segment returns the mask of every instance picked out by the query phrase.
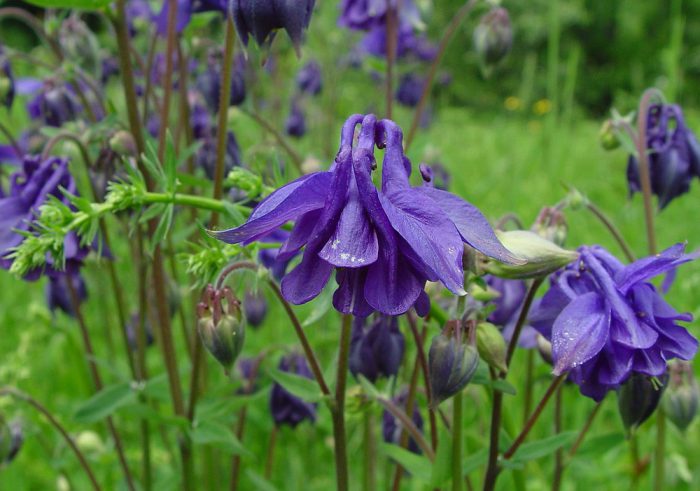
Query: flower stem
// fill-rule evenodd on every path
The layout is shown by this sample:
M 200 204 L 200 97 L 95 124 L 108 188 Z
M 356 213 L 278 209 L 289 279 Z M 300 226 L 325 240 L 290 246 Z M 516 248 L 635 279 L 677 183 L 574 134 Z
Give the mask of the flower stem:
M 349 349 L 351 333 L 352 316 L 348 314 L 344 314 L 342 318 L 341 337 L 340 336 L 335 398 L 334 403 L 331 409 L 333 425 L 337 487 L 337 491 L 348 491 L 348 485 L 347 439 L 345 429 L 345 396 L 348 367 Z
M 392 2 L 387 2 L 386 23 L 386 57 L 387 61 L 386 66 L 385 96 L 386 106 L 386 118 L 391 120 L 393 109 L 393 90 L 394 68 L 397 54 L 398 34 L 398 13 L 400 6 L 392 4 Z M 398 0 L 398 4 L 402 0 Z
M 240 454 L 236 454 L 233 458 L 232 465 L 230 491 L 236 491 L 238 488 L 240 473 L 241 458 Z M 238 414 L 236 430 L 236 435 L 239 441 L 242 441 L 244 433 L 246 418 L 247 420 L 247 406 L 243 406 L 240 410 Z
M 425 385 L 426 397 L 428 401 L 432 401 L 432 387 L 430 383 L 429 370 L 428 363 L 425 355 L 424 346 L 424 341 L 427 331 L 424 329 L 422 336 L 418 331 L 415 318 L 412 312 L 408 312 L 407 317 L 414 339 L 418 352 L 418 359 L 424 380 Z M 437 421 L 435 409 L 430 404 L 428 408 L 431 433 L 431 445 L 433 450 L 437 450 L 438 442 Z
M 526 438 L 544 409 L 552 395 L 555 393 L 559 386 L 565 379 L 569 375 L 565 373 L 555 378 L 552 382 L 523 429 L 513 443 L 503 455 L 503 459 L 510 459 L 522 444 Z
M 430 67 L 428 77 L 423 88 L 418 105 L 417 105 L 406 141 L 405 150 L 408 151 L 414 139 L 416 132 L 424 111 L 439 67 L 446 50 L 454 35 L 461 23 L 476 4 L 478 0 L 468 0 L 453 17 L 450 23 L 445 30 L 439 45 L 438 51 Z
M 373 415 L 370 409 L 367 409 L 363 416 L 363 454 L 364 458 L 363 491 L 374 491 L 376 488 L 376 447 L 374 438 L 373 419 Z
M 518 318 L 507 350 L 506 361 L 506 367 L 509 367 L 517 345 L 522 330 L 527 320 L 528 315 L 536 294 L 539 288 L 543 282 L 545 278 L 535 278 L 532 282 L 529 288 Z
M 93 383 L 97 392 L 101 391 L 104 386 L 99 371 L 90 335 L 83 316 L 79 298 L 71 279 L 68 277 L 66 283 L 74 314 L 79 326 L 85 350 L 88 360 L 88 364 Z M 126 459 L 122 441 L 120 436 L 115 427 L 112 417 L 108 416 L 106 420 L 108 428 L 114 442 L 120 465 L 122 469 L 126 482 L 127 486 L 131 491 L 135 491 L 134 483 Z
M 381 397 L 376 400 L 380 404 L 394 417 L 400 421 L 402 426 L 410 435 L 414 439 L 416 443 L 425 454 L 428 459 L 432 462 L 435 460 L 435 453 L 430 446 L 419 429 L 405 411 L 404 411 L 388 398 Z
M 599 404 L 598 402 L 590 414 L 579 434 L 575 442 L 567 454 L 569 459 L 573 458 L 580 447 L 592 424 L 600 410 L 602 406 L 602 400 Z
M 213 199 L 220 200 L 223 193 L 223 186 L 227 136 L 228 132 L 227 125 L 228 109 L 231 96 L 231 89 L 233 62 L 235 42 L 235 28 L 231 12 L 227 9 L 224 55 L 221 78 L 221 84 L 220 88 L 217 131 L 217 147 Z M 211 227 L 216 227 L 218 223 L 218 214 L 215 210 L 212 214 L 210 223 Z
M 560 447 L 555 454 L 555 463 L 551 491 L 559 491 L 561 485 L 564 467 L 563 456 L 563 451 Z M 560 434 L 562 430 L 563 392 L 563 386 L 560 385 L 556 392 L 555 401 L 554 428 L 554 434 L 556 435 Z
M 16 389 L 11 387 L 4 387 L 0 389 L 0 396 L 5 395 L 18 399 L 27 403 L 41 413 L 60 434 L 66 443 L 79 460 L 81 466 L 87 475 L 91 483 L 92 487 L 95 491 L 100 491 L 101 488 L 87 459 L 63 426 L 51 413 L 47 408 L 27 394 L 23 393 Z
M 462 422 L 463 418 L 463 394 L 460 390 L 453 398 L 453 423 L 452 432 L 453 436 L 452 449 L 452 491 L 462 491 L 462 452 L 463 426 Z
M 616 241 L 622 250 L 626 258 L 629 262 L 633 262 L 636 259 L 634 254 L 617 227 L 613 223 L 597 206 L 589 202 L 585 206 L 607 229 Z
M 166 135 L 169 127 L 171 99 L 172 98 L 174 65 L 173 58 L 176 52 L 176 32 L 177 8 L 177 0 L 166 0 L 168 9 L 167 22 L 165 65 L 165 71 L 163 79 L 163 87 L 164 93 L 160 116 L 158 139 L 158 158 L 160 162 L 163 162 L 166 146 Z M 145 75 L 150 77 L 150 74 Z
M 524 395 L 523 412 L 523 425 L 526 422 L 532 408 L 532 401 L 534 381 L 534 365 L 535 351 L 531 349 L 527 353 L 527 358 L 526 375 Z
M 664 410 L 660 407 L 657 412 L 656 429 L 657 429 L 656 438 L 656 445 L 654 455 L 655 466 L 654 483 L 654 491 L 663 491 L 665 488 L 664 469 L 665 461 L 665 445 L 666 423 L 666 416 Z
M 270 433 L 267 448 L 267 453 L 265 463 L 264 478 L 269 481 L 272 475 L 273 466 L 274 462 L 274 456 L 278 431 L 277 425 L 273 425 L 272 429 Z

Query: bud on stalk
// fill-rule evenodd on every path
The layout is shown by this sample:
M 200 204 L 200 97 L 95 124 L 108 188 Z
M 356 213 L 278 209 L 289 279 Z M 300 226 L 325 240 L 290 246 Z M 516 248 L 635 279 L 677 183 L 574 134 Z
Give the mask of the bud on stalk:
M 618 407 L 624 426 L 628 431 L 632 431 L 638 427 L 652 415 L 656 409 L 661 399 L 668 376 L 666 373 L 658 380 L 654 377 L 650 377 L 641 373 L 633 372 L 626 382 L 624 382 L 618 391 Z
M 245 324 L 242 318 L 240 303 L 235 297 L 230 288 L 226 287 L 220 290 L 215 290 L 211 285 L 206 288 L 203 296 L 203 300 L 198 306 L 198 331 L 203 344 L 207 349 L 223 367 L 226 374 L 228 375 L 244 344 L 245 332 Z M 222 304 L 226 300 L 226 307 Z
M 678 428 L 682 431 L 686 430 L 696 416 L 698 409 L 699 392 L 698 385 L 692 370 L 692 366 L 689 362 L 678 360 L 674 360 L 669 365 L 669 384 L 663 400 L 663 407 L 670 421 Z

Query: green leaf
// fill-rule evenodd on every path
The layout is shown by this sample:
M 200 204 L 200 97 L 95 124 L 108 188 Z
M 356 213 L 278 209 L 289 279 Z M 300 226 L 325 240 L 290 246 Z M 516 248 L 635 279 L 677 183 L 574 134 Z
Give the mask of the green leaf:
M 334 289 L 328 285 L 327 285 L 313 303 L 313 309 L 302 323 L 302 327 L 307 327 L 321 320 L 330 309 L 332 305 L 332 300 Z
M 92 423 L 103 419 L 112 414 L 118 409 L 127 405 L 132 404 L 136 401 L 136 394 L 129 383 L 123 383 L 106 387 L 78 407 L 74 415 L 74 419 L 80 423 Z
M 577 432 L 573 431 L 568 431 L 537 441 L 521 445 L 511 460 L 515 462 L 524 462 L 537 459 L 549 455 L 553 453 L 562 447 L 573 443 L 577 436 Z
M 318 402 L 325 398 L 315 381 L 298 375 L 274 369 L 269 371 L 270 376 L 287 391 L 293 395 L 300 398 L 305 401 L 310 402 Z
M 278 491 L 278 488 L 271 483 L 263 477 L 258 474 L 251 469 L 247 469 L 246 474 L 248 478 L 254 485 L 254 489 L 261 491 Z
M 26 0 L 28 3 L 42 7 L 55 8 L 73 8 L 89 10 L 95 10 L 103 8 L 110 4 L 111 0 Z
M 515 387 L 507 381 L 503 379 L 498 379 L 491 383 L 493 389 L 505 393 L 503 394 L 515 395 L 518 393 Z
M 432 471 L 432 463 L 424 456 L 415 454 L 397 445 L 384 443 L 379 446 L 381 452 L 392 459 L 398 462 L 401 466 L 410 471 L 413 477 L 426 482 L 430 482 Z
M 463 461 L 462 471 L 463 475 L 467 475 L 472 472 L 482 467 L 487 463 L 488 457 L 488 449 L 484 448 L 475 453 L 471 455 Z
M 231 454 L 240 455 L 250 455 L 250 453 L 238 439 L 230 428 L 223 424 L 211 421 L 197 422 L 195 427 L 191 431 L 191 439 L 197 445 L 210 445 L 221 449 Z
M 451 477 L 452 463 L 452 435 L 446 430 L 444 429 L 440 431 L 439 440 L 440 444 L 437 449 L 435 459 L 432 465 L 431 480 L 431 485 L 435 487 L 440 487 Z
M 577 457 L 583 455 L 595 455 L 597 456 L 614 448 L 621 444 L 625 441 L 625 435 L 621 432 L 614 432 L 594 437 L 588 438 L 585 440 L 576 454 Z
M 358 373 L 358 380 L 362 388 L 366 395 L 373 399 L 380 399 L 382 396 L 381 392 L 376 388 L 376 386 L 363 375 Z
M 165 210 L 165 213 L 162 215 L 157 227 L 150 241 L 150 252 L 152 253 L 155 249 L 156 245 L 161 244 L 166 237 L 169 231 L 172 224 L 174 211 L 174 205 L 168 205 Z

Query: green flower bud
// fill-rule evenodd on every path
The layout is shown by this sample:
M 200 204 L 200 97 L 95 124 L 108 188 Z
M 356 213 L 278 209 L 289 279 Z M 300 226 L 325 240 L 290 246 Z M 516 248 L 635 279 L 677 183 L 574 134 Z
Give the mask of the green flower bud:
M 505 341 L 501 332 L 495 325 L 485 322 L 477 324 L 476 333 L 476 340 L 478 352 L 482 359 L 495 369 L 503 372 L 507 372 L 506 357 L 507 349 Z
M 453 320 L 448 322 L 443 332 L 433 338 L 429 352 L 429 377 L 432 390 L 432 398 L 431 405 L 434 409 L 443 401 L 453 396 L 464 389 L 474 375 L 479 362 L 479 355 L 472 338 L 467 345 L 463 341 L 461 321 Z
M 245 335 L 245 325 L 240 307 L 240 303 L 234 296 L 231 290 L 227 287 L 221 290 L 216 290 L 210 286 L 205 290 L 204 299 L 198 306 L 198 323 L 197 328 L 202 342 L 205 347 L 223 367 L 226 374 L 230 374 L 232 367 L 243 347 Z M 226 309 L 222 304 L 226 300 Z
M 134 138 L 132 134 L 124 130 L 120 130 L 115 133 L 109 141 L 109 145 L 112 150 L 119 155 L 135 157 L 137 154 L 137 150 Z
M 678 428 L 682 431 L 686 430 L 693 420 L 698 410 L 699 392 L 698 385 L 693 373 L 691 364 L 685 361 L 675 360 L 669 364 L 670 379 L 668 387 L 665 395 L 663 399 L 663 407 L 670 421 Z
M 608 151 L 617 149 L 621 144 L 616 131 L 615 126 L 612 120 L 608 118 L 603 124 L 599 132 L 599 140 L 600 144 L 603 149 Z
M 666 380 L 660 381 L 655 378 L 637 372 L 633 372 L 626 382 L 618 389 L 618 407 L 624 426 L 628 431 L 632 431 L 638 427 L 652 415 L 660 402 Z M 665 375 L 661 378 L 667 379 L 669 375 Z
M 526 264 L 518 265 L 505 264 L 492 260 L 487 261 L 484 268 L 486 272 L 507 279 L 531 279 L 545 276 L 565 266 L 579 257 L 577 252 L 564 249 L 533 232 L 524 230 L 502 231 L 497 230 L 496 234 L 505 247 L 518 257 L 526 260 Z

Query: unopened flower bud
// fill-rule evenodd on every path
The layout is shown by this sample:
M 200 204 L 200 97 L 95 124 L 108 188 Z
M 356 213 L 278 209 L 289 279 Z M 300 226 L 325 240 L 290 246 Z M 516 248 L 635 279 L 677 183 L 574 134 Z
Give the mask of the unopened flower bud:
M 699 392 L 698 385 L 689 362 L 674 360 L 669 365 L 669 382 L 668 387 L 663 399 L 663 407 L 670 421 L 678 428 L 684 432 L 696 416 L 698 410 Z
M 508 12 L 503 7 L 495 7 L 482 17 L 474 31 L 473 38 L 475 49 L 481 60 L 483 65 L 487 67 L 495 65 L 505 57 L 511 49 L 513 38 L 512 28 Z
M 603 124 L 599 132 L 599 141 L 602 148 L 609 151 L 612 150 L 617 149 L 621 144 L 614 126 L 613 120 L 607 119 Z
M 531 229 L 535 233 L 561 247 L 564 245 L 567 235 L 568 228 L 565 217 L 560 209 L 553 207 L 543 207 Z
M 467 343 L 463 343 L 462 327 L 460 321 L 453 320 L 448 322 L 443 332 L 433 338 L 429 352 L 429 375 L 432 392 L 431 406 L 435 408 L 443 401 L 453 396 L 465 388 L 473 376 L 479 363 L 479 355 L 473 341 Z
M 476 332 L 477 349 L 480 357 L 495 369 L 503 372 L 507 372 L 506 357 L 507 348 L 505 343 L 505 339 L 499 329 L 493 324 L 486 322 L 482 322 L 477 325 Z
M 538 334 L 536 339 L 537 341 L 537 349 L 542 359 L 548 364 L 553 366 L 552 345 L 550 341 L 540 334 Z
M 355 377 L 362 375 L 373 383 L 381 376 L 388 377 L 397 376 L 405 349 L 405 342 L 404 337 L 398 327 L 398 318 L 393 316 L 381 315 L 372 322 L 369 327 L 365 327 L 365 319 L 356 317 L 353 323 L 352 335 L 350 344 L 349 369 Z
M 656 409 L 660 401 L 668 375 L 665 374 L 660 385 L 659 380 L 637 372 L 633 372 L 626 382 L 624 382 L 618 391 L 618 407 L 624 426 L 628 431 L 636 429 L 638 427 L 651 416 Z
M 267 313 L 267 302 L 265 296 L 260 292 L 246 292 L 243 304 L 243 309 L 247 323 L 252 327 L 257 328 L 263 323 Z
M 137 149 L 133 135 L 127 131 L 121 130 L 115 133 L 110 139 L 109 142 L 110 149 L 121 156 L 126 156 L 135 157 L 137 154 Z
M 577 252 L 564 249 L 533 232 L 522 230 L 496 231 L 497 236 L 506 248 L 511 251 L 514 255 L 527 261 L 525 264 L 519 265 L 506 264 L 491 260 L 485 264 L 485 271 L 496 276 L 509 279 L 527 279 L 543 277 L 572 262 L 579 256 Z
M 222 366 L 228 375 L 244 344 L 245 328 L 240 309 L 240 303 L 234 296 L 231 290 L 227 287 L 221 290 L 216 290 L 210 286 L 205 290 L 203 301 L 198 305 L 198 330 L 203 344 Z M 226 307 L 222 304 L 226 301 Z

